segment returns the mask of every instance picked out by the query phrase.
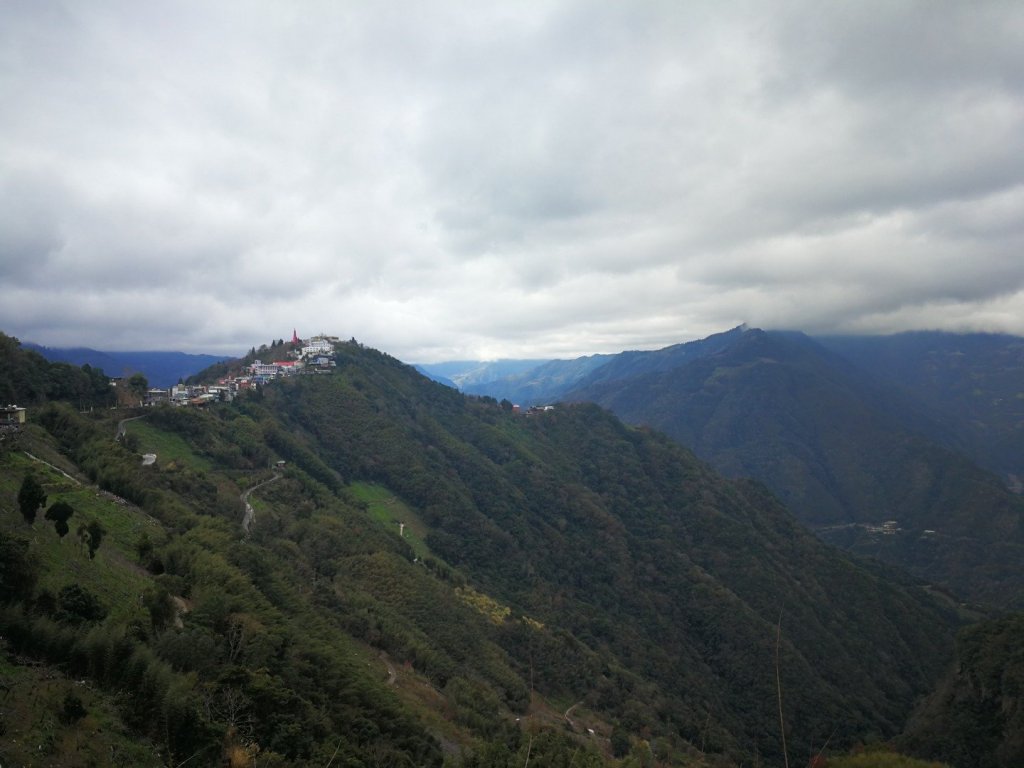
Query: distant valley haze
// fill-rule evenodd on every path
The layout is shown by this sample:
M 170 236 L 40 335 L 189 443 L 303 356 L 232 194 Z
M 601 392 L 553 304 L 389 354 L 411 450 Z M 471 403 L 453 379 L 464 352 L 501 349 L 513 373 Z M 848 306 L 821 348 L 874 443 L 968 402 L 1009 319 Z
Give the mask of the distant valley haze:
M 738 326 L 799 329 L 810 334 L 886 334 L 915 329 L 1024 333 L 1024 5 L 1004 2 L 725 3 L 582 3 L 565 0 L 525 4 L 416 3 L 399 1 L 292 7 L 286 4 L 7 3 L 0 8 L 1 98 L 7 107 L 0 131 L 0 329 L 22 340 L 56 348 L 182 351 L 238 356 L 256 340 L 331 332 L 412 361 L 549 359 L 662 348 Z

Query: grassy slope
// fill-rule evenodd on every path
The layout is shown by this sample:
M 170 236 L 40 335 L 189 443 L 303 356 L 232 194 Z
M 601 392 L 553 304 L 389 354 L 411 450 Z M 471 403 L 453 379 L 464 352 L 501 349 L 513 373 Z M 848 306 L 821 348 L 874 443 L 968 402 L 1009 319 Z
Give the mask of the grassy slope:
M 55 594 L 65 585 L 78 584 L 97 596 L 112 616 L 122 621 L 142 617 L 138 597 L 152 582 L 152 577 L 134 563 L 133 547 L 140 533 L 155 526 L 141 511 L 92 486 L 71 481 L 58 472 L 18 451 L 0 455 L 0 531 L 29 539 L 31 555 L 40 563 L 39 588 Z M 162 765 L 157 748 L 127 729 L 109 695 L 87 680 L 69 679 L 59 668 L 4 654 L 0 659 L 0 676 L 7 684 L 2 710 L 3 738 L 0 754 L 3 764 L 32 764 L 42 757 L 53 766 L 97 764 L 133 766 Z M 34 527 L 26 525 L 17 507 L 16 497 L 22 478 L 30 470 L 48 492 L 47 506 L 61 499 L 75 507 L 68 534 L 62 541 L 40 511 Z M 96 519 L 108 533 L 91 561 L 74 533 L 80 522 Z M 88 714 L 76 723 L 64 723 L 59 717 L 67 694 L 78 696 Z M 56 458 L 53 445 L 37 437 L 24 441 L 24 447 L 35 455 Z
M 373 517 L 394 530 L 401 530 L 399 524 L 404 522 L 404 537 L 418 557 L 433 556 L 426 542 L 428 529 L 416 512 L 387 488 L 378 484 L 366 482 L 354 482 L 348 488 L 356 499 L 367 504 L 368 511 Z

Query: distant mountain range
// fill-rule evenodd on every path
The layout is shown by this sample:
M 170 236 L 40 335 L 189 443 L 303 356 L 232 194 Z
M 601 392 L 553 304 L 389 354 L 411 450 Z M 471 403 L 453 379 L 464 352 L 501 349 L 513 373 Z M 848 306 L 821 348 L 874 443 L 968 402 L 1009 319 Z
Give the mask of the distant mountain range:
M 928 410 L 945 428 L 931 435 L 969 455 L 980 464 L 1004 475 L 1019 492 L 1024 486 L 1024 338 L 998 334 L 956 334 L 933 332 L 914 332 L 882 337 L 826 337 L 815 339 L 823 346 L 841 355 L 878 380 L 910 395 Z
M 485 362 L 477 361 L 454 361 L 431 364 L 420 364 L 413 366 L 426 376 L 446 385 L 461 389 L 468 387 L 488 384 L 534 368 L 548 361 L 545 360 L 520 360 L 501 360 Z
M 876 337 L 837 337 L 817 341 L 803 334 L 740 327 L 705 339 L 652 352 L 633 352 L 567 361 L 551 361 L 496 381 L 464 386 L 465 391 L 523 403 L 592 401 L 606 407 L 628 422 L 661 430 L 729 476 L 757 478 L 779 496 L 799 519 L 833 543 L 904 566 L 922 577 L 988 603 L 1017 605 L 1024 601 L 1024 577 L 1017 566 L 1024 555 L 1024 501 L 1012 491 L 1024 474 L 1024 379 L 1021 375 L 1024 340 L 1015 337 L 934 333 Z
M 121 377 L 139 373 L 145 376 L 151 386 L 167 388 L 218 362 L 230 359 L 230 356 L 223 356 L 166 351 L 129 351 L 119 352 L 101 351 L 89 348 L 50 348 L 26 342 L 23 347 L 37 352 L 51 362 L 64 362 L 77 366 L 88 365 L 94 368 L 101 368 L 109 377 Z

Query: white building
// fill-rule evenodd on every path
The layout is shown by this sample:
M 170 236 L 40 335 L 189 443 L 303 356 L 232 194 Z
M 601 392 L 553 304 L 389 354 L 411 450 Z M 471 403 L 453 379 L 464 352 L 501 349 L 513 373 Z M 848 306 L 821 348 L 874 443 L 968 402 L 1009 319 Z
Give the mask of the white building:
M 250 369 L 253 376 L 268 378 L 274 378 L 280 373 L 280 367 L 275 363 L 264 363 L 260 360 L 256 360 L 251 364 Z
M 302 348 L 301 353 L 303 357 L 311 357 L 321 355 L 332 355 L 334 351 L 332 342 L 327 338 L 323 336 L 310 338 Z

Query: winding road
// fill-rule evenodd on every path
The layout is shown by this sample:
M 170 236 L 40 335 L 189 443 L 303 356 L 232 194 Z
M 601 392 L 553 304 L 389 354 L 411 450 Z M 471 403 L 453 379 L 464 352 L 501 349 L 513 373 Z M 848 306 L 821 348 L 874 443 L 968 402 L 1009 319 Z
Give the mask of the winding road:
M 245 511 L 242 522 L 243 533 L 248 536 L 252 524 L 255 518 L 255 513 L 253 508 L 249 501 L 249 497 L 252 492 L 279 479 L 282 475 L 276 471 L 272 477 L 249 488 L 240 495 L 240 499 L 245 507 Z
M 146 414 L 144 414 L 139 416 L 131 417 L 119 421 L 117 433 L 115 437 L 115 441 L 121 441 L 126 434 L 126 425 L 128 422 L 144 418 Z

